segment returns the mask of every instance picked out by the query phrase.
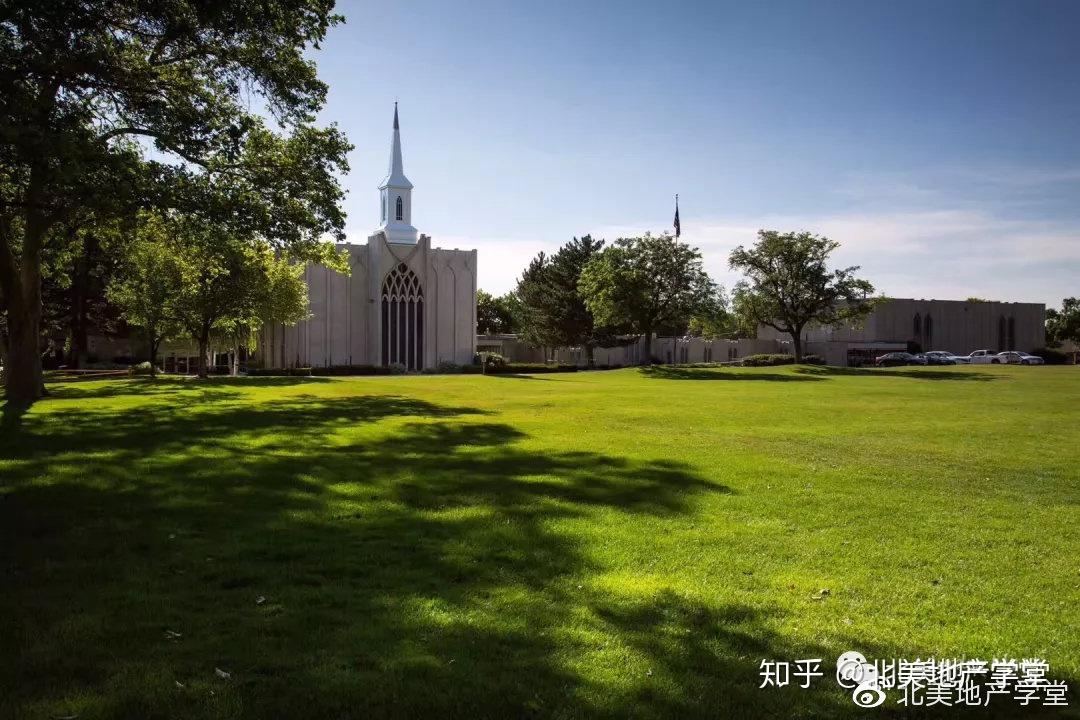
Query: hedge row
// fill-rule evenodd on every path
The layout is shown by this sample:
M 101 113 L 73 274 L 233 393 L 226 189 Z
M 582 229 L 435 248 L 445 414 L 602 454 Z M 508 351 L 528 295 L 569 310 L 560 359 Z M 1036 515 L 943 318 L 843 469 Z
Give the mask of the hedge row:
M 776 366 L 782 365 L 794 364 L 795 360 L 793 355 L 789 354 L 758 354 L 746 356 L 742 360 L 742 366 L 753 367 Z M 820 365 L 824 365 L 824 360 L 820 356 L 812 354 L 802 356 L 802 364 Z
M 302 368 L 273 368 L 261 369 L 249 368 L 247 375 L 255 377 L 279 377 L 283 376 L 304 377 L 310 377 L 312 374 L 312 368 L 308 367 Z
M 1069 353 L 1056 349 L 1043 347 L 1032 350 L 1030 354 L 1043 358 L 1044 362 L 1048 365 L 1057 365 L 1069 363 L 1071 359 Z
M 405 369 L 401 366 L 343 365 L 320 367 L 257 369 L 249 369 L 248 375 L 256 377 L 295 376 L 379 376 L 405 374 Z M 486 370 L 487 374 L 506 374 L 574 372 L 579 369 L 573 365 L 553 365 L 522 363 L 509 363 L 499 366 L 488 366 Z M 451 363 L 442 363 L 436 368 L 424 369 L 424 374 L 481 374 L 485 372 L 484 366 L 474 364 L 458 365 Z
M 538 363 L 508 363 L 504 365 L 495 367 L 490 366 L 486 369 L 488 374 L 525 374 L 548 373 L 577 372 L 578 368 L 576 365 L 560 364 L 555 365 Z
M 367 364 L 360 364 L 356 365 L 338 365 L 312 368 L 311 374 L 317 376 L 363 376 L 386 375 L 402 374 L 406 371 L 403 366 L 379 366 Z

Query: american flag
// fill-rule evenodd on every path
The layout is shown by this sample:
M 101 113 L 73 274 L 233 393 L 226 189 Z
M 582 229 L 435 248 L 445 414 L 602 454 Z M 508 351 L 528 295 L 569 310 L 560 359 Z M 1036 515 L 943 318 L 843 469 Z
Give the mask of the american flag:
M 679 215 L 678 200 L 678 196 L 676 193 L 675 199 L 676 209 L 675 207 L 674 224 L 675 236 L 676 238 L 680 237 L 681 233 L 681 225 Z

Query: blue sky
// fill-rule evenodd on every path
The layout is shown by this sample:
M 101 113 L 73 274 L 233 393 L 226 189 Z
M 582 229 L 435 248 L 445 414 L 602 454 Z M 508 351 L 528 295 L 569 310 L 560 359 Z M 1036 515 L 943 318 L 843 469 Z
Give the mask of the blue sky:
M 362 242 L 379 219 L 376 186 L 386 172 L 393 101 L 400 101 L 405 169 L 415 188 L 413 223 L 441 246 L 479 249 L 480 286 L 496 293 L 507 291 L 532 256 L 585 233 L 606 237 L 670 228 L 674 193 L 679 192 L 685 240 L 701 248 L 711 274 L 729 288 L 738 277 L 727 270 L 727 253 L 762 227 L 821 232 L 843 243 L 837 262 L 859 265 L 879 290 L 896 297 L 987 298 L 1059 303 L 1062 296 L 1080 294 L 1080 2 L 746 2 L 742 3 L 436 2 L 359 3 L 346 0 L 338 8 L 346 18 L 314 57 L 331 90 L 321 121 L 338 123 L 356 146 L 346 182 L 350 241 Z

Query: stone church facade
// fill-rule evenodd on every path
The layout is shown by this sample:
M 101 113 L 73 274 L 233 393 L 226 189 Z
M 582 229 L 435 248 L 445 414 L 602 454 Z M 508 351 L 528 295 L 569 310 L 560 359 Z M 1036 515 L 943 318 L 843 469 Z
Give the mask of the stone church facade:
M 399 365 L 412 371 L 436 367 L 442 362 L 471 363 L 476 349 L 476 327 L 477 251 L 438 248 L 412 225 L 412 183 L 404 176 L 398 114 L 395 104 L 389 173 L 379 186 L 381 223 L 364 245 L 344 244 L 337 247 L 347 253 L 351 273 L 347 275 L 314 264 L 305 269 L 310 305 L 310 317 L 294 326 L 270 325 L 263 330 L 258 355 L 263 367 L 325 367 L 335 365 Z

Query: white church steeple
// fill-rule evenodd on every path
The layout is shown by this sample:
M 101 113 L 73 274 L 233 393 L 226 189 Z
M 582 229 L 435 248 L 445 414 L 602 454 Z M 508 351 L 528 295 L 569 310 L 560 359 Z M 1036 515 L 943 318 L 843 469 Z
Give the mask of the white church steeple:
M 418 231 L 411 224 L 411 193 L 414 185 L 404 176 L 397 105 L 395 101 L 389 173 L 380 185 L 381 224 L 378 229 L 385 233 L 389 242 L 413 244 L 417 243 Z

